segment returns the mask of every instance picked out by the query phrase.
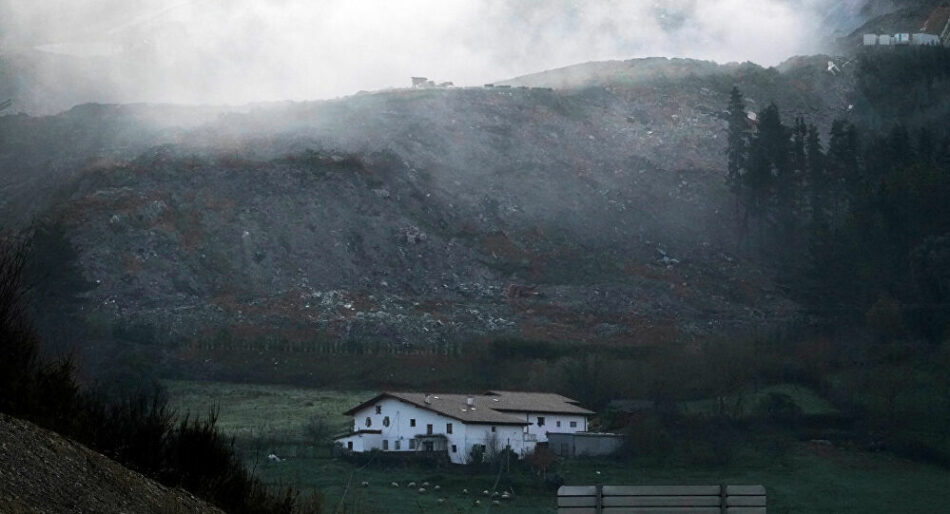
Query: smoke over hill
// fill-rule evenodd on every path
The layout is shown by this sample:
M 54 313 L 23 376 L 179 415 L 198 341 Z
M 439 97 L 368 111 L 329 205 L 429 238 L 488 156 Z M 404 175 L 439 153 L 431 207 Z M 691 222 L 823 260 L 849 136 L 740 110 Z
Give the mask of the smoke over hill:
M 250 1 L 196 0 L 190 1 L 140 0 L 133 2 L 99 0 L 62 4 L 2 0 L 0 10 L 0 96 L 15 97 L 15 108 L 28 112 L 56 112 L 84 102 L 241 103 L 270 100 L 328 98 L 366 90 L 403 86 L 411 75 L 424 75 L 459 85 L 474 85 L 586 61 L 651 56 L 685 57 L 775 65 L 793 55 L 815 53 L 825 44 L 828 25 L 850 24 L 861 1 L 833 2 L 826 0 L 746 0 L 604 1 L 514 2 L 414 0 L 391 5 L 367 0 L 315 2 L 299 0 Z

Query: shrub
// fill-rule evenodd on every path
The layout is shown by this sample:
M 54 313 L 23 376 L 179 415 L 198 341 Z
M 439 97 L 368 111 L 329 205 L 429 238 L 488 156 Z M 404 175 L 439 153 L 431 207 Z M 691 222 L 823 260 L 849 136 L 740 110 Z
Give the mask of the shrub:
M 304 424 L 302 430 L 307 439 L 314 445 L 321 445 L 327 443 L 332 433 L 332 426 L 324 415 L 317 413 L 313 413 Z
M 771 392 L 760 399 L 755 408 L 756 414 L 760 417 L 772 423 L 781 424 L 791 424 L 796 423 L 802 418 L 802 410 L 789 395 L 777 392 Z
M 623 431 L 624 438 L 619 455 L 628 458 L 647 458 L 659 462 L 665 461 L 673 450 L 672 438 L 669 432 L 657 415 L 648 415 L 629 424 Z
M 484 462 L 485 458 L 485 447 L 481 445 L 476 444 L 471 447 L 467 460 L 467 464 L 476 466 L 480 465 Z
M 547 471 L 557 462 L 557 456 L 546 447 L 536 447 L 534 451 L 526 456 L 525 463 L 537 474 L 541 476 L 543 480 L 547 480 Z

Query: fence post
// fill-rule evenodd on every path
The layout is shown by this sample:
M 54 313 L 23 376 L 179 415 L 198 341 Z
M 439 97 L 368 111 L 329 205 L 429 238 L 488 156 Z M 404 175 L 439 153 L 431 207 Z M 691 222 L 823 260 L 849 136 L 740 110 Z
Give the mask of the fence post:
M 595 502 L 595 514 L 602 514 L 603 510 L 603 485 L 596 485 Z
M 728 509 L 727 492 L 727 486 L 720 484 L 720 514 L 726 514 Z

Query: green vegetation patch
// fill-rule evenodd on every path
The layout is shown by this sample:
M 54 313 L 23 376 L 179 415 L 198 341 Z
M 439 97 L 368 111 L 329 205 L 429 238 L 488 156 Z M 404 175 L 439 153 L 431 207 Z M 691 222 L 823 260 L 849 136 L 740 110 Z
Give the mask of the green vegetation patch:
M 812 389 L 803 386 L 792 384 L 778 384 L 723 397 L 722 402 L 731 409 L 736 405 L 741 403 L 743 416 L 753 416 L 756 412 L 756 406 L 760 405 L 772 394 L 784 395 L 791 399 L 801 410 L 803 416 L 837 414 L 838 410 L 829 402 Z M 698 400 L 684 402 L 680 404 L 685 414 L 717 414 L 719 407 L 719 398 L 706 398 Z
M 322 416 L 330 427 L 333 434 L 345 432 L 351 428 L 351 418 L 344 416 L 343 412 L 374 395 L 374 392 L 344 392 L 271 385 L 244 384 L 217 382 L 177 381 L 164 381 L 170 395 L 170 403 L 181 415 L 187 412 L 203 416 L 211 407 L 219 408 L 218 428 L 224 432 L 235 437 L 239 442 L 261 437 L 287 444 L 302 444 L 307 442 L 303 427 L 315 415 Z

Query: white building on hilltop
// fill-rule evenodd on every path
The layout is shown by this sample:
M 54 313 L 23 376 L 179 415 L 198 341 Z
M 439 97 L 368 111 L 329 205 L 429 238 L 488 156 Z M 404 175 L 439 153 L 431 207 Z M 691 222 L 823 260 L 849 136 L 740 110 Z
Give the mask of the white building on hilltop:
M 921 33 L 898 33 L 893 35 L 887 34 L 878 35 L 876 34 L 863 34 L 863 46 L 905 46 L 909 45 L 918 46 L 940 46 L 942 43 L 941 37 L 935 34 Z
M 480 446 L 484 452 L 500 451 L 508 448 L 522 456 L 532 452 L 538 443 L 546 443 L 548 433 L 571 433 L 587 431 L 588 418 L 593 412 L 582 407 L 574 400 L 557 394 L 503 391 L 491 391 L 480 395 L 452 394 L 430 394 L 406 392 L 383 392 L 344 413 L 354 417 L 353 431 L 335 439 L 337 443 L 354 452 L 377 450 L 388 452 L 445 452 L 452 463 L 466 464 L 474 446 Z

